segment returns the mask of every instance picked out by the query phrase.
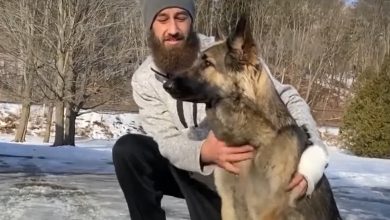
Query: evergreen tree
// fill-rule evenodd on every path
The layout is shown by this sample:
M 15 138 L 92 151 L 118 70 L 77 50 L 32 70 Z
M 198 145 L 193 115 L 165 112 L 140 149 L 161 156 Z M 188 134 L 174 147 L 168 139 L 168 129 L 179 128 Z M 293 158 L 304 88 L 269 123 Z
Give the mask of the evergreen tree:
M 358 155 L 371 157 L 390 158 L 390 54 L 387 54 L 379 72 L 376 72 L 372 70 L 367 70 L 358 78 L 355 96 L 350 101 L 343 118 L 343 125 L 341 129 L 341 135 L 345 145 L 353 152 Z

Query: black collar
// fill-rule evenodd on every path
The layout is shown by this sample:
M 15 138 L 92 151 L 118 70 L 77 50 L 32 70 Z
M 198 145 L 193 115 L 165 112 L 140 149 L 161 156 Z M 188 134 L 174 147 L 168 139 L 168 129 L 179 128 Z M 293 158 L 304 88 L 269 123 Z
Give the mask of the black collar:
M 157 80 L 163 83 L 167 80 L 169 79 L 169 75 L 171 74 L 165 74 L 161 72 L 160 72 L 152 67 L 150 68 L 155 74 L 155 76 Z

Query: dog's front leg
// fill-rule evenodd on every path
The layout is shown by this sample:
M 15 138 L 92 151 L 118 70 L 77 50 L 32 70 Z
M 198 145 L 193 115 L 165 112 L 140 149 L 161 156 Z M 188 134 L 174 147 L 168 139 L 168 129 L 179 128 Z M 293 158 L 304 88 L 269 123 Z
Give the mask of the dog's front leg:
M 235 210 L 234 205 L 234 196 L 236 180 L 234 175 L 229 173 L 221 168 L 217 168 L 214 173 L 215 179 L 215 184 L 217 188 L 218 193 L 221 199 L 222 205 L 221 210 L 222 220 L 238 220 Z

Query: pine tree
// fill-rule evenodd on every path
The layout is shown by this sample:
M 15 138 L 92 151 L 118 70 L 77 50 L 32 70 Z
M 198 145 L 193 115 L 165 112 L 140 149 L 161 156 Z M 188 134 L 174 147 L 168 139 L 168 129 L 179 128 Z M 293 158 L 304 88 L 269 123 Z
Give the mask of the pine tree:
M 367 70 L 359 77 L 355 95 L 350 101 L 343 118 L 343 125 L 341 129 L 341 135 L 345 145 L 353 152 L 358 155 L 371 157 L 386 158 L 390 158 L 390 54 L 387 54 L 379 72 Z

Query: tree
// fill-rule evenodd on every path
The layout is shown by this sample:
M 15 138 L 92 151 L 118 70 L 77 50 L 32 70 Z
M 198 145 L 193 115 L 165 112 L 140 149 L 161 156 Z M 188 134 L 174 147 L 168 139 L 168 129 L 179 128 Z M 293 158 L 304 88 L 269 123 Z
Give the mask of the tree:
M 390 72 L 390 55 L 388 54 L 383 63 L 379 72 L 372 70 L 367 70 L 359 77 L 356 95 L 351 100 L 345 112 L 343 119 L 343 125 L 341 129 L 342 138 L 346 146 L 356 154 L 365 156 L 374 157 L 390 158 Z
M 42 47 L 46 48 L 47 56 L 51 58 L 47 61 L 41 60 L 42 67 L 39 76 L 45 87 L 42 91 L 47 99 L 52 99 L 55 104 L 55 135 L 54 146 L 67 145 L 74 145 L 75 129 L 75 121 L 81 109 L 91 109 L 103 104 L 112 99 L 114 95 L 121 94 L 120 89 L 125 89 L 120 85 L 124 82 L 129 64 L 128 59 L 130 51 L 128 42 L 130 38 L 125 31 L 126 25 L 125 13 L 127 2 L 119 0 L 106 2 L 102 0 L 96 1 L 89 0 L 85 1 L 68 1 L 59 0 L 51 2 L 48 6 L 48 13 L 49 21 L 46 26 L 47 30 L 42 35 Z
M 32 103 L 40 100 L 35 96 L 36 90 L 34 89 L 37 84 L 35 74 L 37 71 L 37 61 L 40 54 L 40 44 L 38 35 L 40 34 L 41 18 L 42 1 L 32 0 L 11 1 L 7 0 L 0 1 L 0 32 L 2 32 L 4 38 L 0 42 L 0 47 L 3 48 L 3 53 L 8 57 L 12 57 L 15 68 L 6 73 L 13 76 L 4 81 L 9 91 L 21 99 L 22 107 L 20 118 L 15 135 L 15 141 L 20 142 L 25 141 L 25 137 Z
M 134 1 L 116 0 L 111 1 L 97 0 L 88 0 L 84 1 L 70 0 L 19 1 L 1 0 L 0 5 L 0 39 L 6 39 L 0 42 L 0 47 L 6 55 L 15 59 L 16 67 L 11 71 L 7 69 L 7 76 L 15 75 L 19 77 L 7 77 L 5 81 L 1 81 L 1 87 L 13 92 L 18 91 L 19 95 L 23 100 L 23 116 L 16 136 L 22 140 L 26 132 L 29 111 L 24 111 L 25 107 L 29 107 L 33 102 L 49 106 L 47 124 L 44 141 L 48 141 L 50 135 L 51 113 L 54 105 L 55 129 L 55 135 L 54 146 L 67 144 L 74 145 L 75 127 L 75 121 L 81 109 L 92 109 L 108 102 L 118 99 L 126 90 L 130 90 L 125 84 L 130 80 L 129 75 L 146 55 L 145 42 L 146 37 L 142 37 L 143 30 L 139 18 L 140 12 Z M 18 88 L 22 81 L 23 85 L 20 89 L 13 89 Z

